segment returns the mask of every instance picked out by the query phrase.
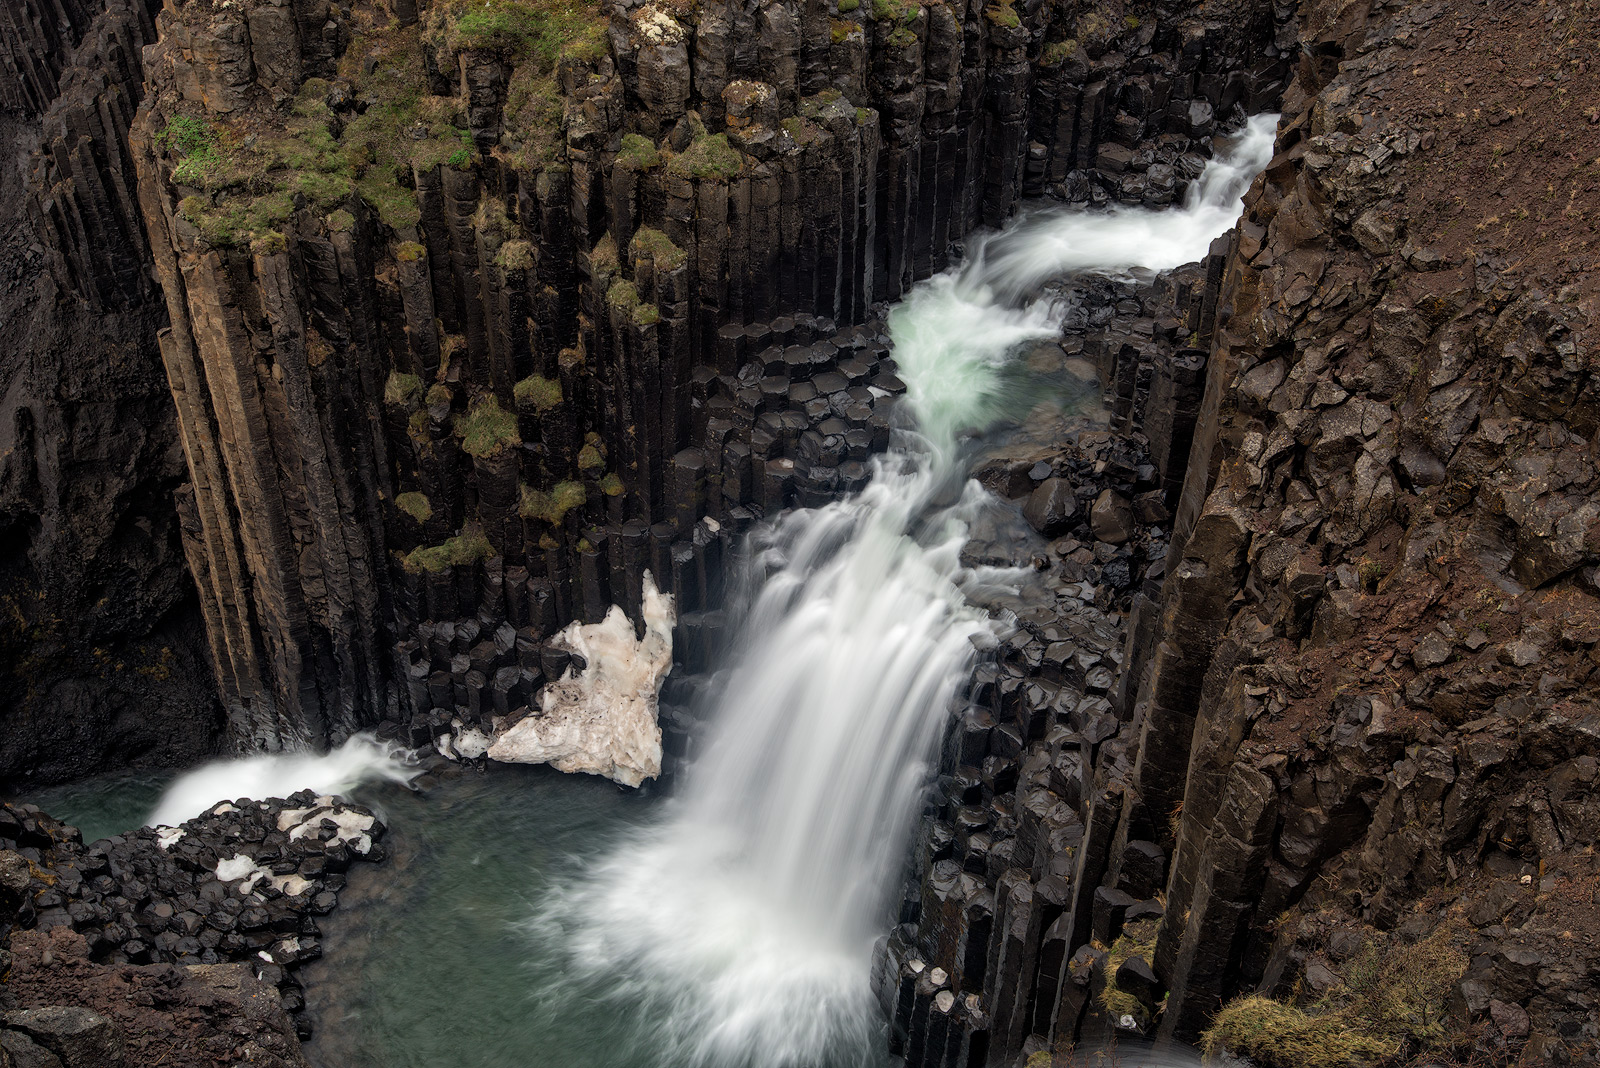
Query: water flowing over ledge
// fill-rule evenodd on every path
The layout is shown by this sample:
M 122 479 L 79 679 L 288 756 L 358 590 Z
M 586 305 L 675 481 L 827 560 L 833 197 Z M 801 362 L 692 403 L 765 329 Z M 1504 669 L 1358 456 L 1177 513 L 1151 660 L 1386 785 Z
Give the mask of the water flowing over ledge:
M 785 513 L 753 535 L 733 665 L 713 709 L 713 740 L 663 822 L 635 836 L 580 880 L 555 892 L 528 925 L 539 952 L 567 954 L 574 977 L 540 992 L 542 1011 L 557 1013 L 564 998 L 603 996 L 646 1007 L 646 1017 L 664 1021 L 653 1034 L 658 1063 L 722 1066 L 874 1063 L 878 1024 L 867 986 L 871 947 L 945 716 L 981 645 L 1001 626 L 963 594 L 975 584 L 1015 583 L 1020 574 L 963 568 L 958 557 L 970 525 L 992 499 L 974 482 L 963 483 L 959 433 L 992 419 L 1007 362 L 1022 344 L 1058 335 L 1063 311 L 1051 297 L 1027 299 L 1047 279 L 1076 271 L 1162 270 L 1197 259 L 1236 219 L 1240 197 L 1270 156 L 1276 116 L 1261 116 L 1204 173 L 1181 211 L 1032 212 L 1000 234 L 975 238 L 967 265 L 919 285 L 890 316 L 896 360 L 907 384 L 911 424 L 899 426 L 864 492 L 824 507 Z

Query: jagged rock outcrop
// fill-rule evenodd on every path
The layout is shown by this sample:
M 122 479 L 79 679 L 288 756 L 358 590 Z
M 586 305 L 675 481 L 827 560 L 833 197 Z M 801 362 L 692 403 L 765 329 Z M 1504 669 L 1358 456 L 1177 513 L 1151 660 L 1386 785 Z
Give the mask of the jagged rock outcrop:
M 49 1046 L 18 1014 L 70 1010 L 102 1016 L 95 1028 L 122 1057 L 77 1062 L 144 1064 L 167 1053 L 183 1064 L 211 1064 L 215 1055 L 289 1067 L 303 1064 L 295 1032 L 309 1030 L 296 969 L 321 955 L 317 918 L 333 911 L 351 863 L 383 860 L 385 826 L 367 809 L 303 791 L 287 799 L 218 804 L 177 828 L 145 828 L 85 845 L 78 831 L 27 805 L 0 805 L 0 937 L 9 936 L 0 960 L 10 971 L 0 993 L 0 1041 L 10 1040 L 16 1028 Z

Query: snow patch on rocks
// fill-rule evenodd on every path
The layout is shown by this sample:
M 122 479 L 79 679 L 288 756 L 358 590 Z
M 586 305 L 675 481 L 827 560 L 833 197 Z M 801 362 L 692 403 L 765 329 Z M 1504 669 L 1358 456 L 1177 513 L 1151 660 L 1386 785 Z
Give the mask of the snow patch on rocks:
M 570 624 L 549 643 L 578 655 L 588 665 L 576 676 L 571 668 L 541 691 L 539 708 L 498 735 L 486 751 L 489 759 L 510 763 L 549 763 L 560 771 L 596 774 L 633 787 L 660 774 L 662 750 L 657 715 L 659 686 L 672 665 L 672 629 L 675 617 L 672 597 L 659 592 L 649 571 L 643 575 L 644 636 L 640 639 L 622 608 L 614 605 L 600 624 Z

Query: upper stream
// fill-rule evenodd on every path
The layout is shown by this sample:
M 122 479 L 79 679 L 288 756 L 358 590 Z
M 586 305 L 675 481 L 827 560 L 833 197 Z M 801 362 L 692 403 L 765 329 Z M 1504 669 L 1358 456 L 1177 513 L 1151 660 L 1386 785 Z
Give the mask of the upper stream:
M 354 870 L 339 911 L 324 923 L 327 957 L 305 973 L 320 1029 L 307 1053 L 327 1068 L 498 1068 L 515 1065 L 658 1068 L 858 1068 L 883 1061 L 882 1023 L 867 986 L 872 943 L 888 927 L 886 908 L 946 714 L 980 649 L 1007 625 L 986 607 L 991 593 L 1024 580 L 1021 573 L 963 568 L 959 552 L 976 517 L 998 503 L 967 477 L 963 434 L 997 419 L 1015 382 L 1007 363 L 1022 344 L 1059 335 L 1064 308 L 1038 287 L 1069 271 L 1163 270 L 1199 258 L 1238 215 L 1239 198 L 1270 155 L 1276 116 L 1259 117 L 1209 166 L 1180 210 L 1031 211 L 1002 233 L 971 238 L 966 265 L 921 283 L 890 315 L 895 359 L 908 388 L 900 425 L 865 491 L 821 508 L 790 511 L 756 530 L 731 609 L 738 638 L 711 697 L 709 744 L 667 802 L 598 780 L 515 766 L 449 776 L 422 797 L 383 783 L 356 796 L 381 808 L 392 829 L 390 864 Z M 256 790 L 282 795 L 306 785 L 334 789 L 327 777 L 307 779 L 327 758 L 277 764 L 248 788 L 227 772 L 164 801 L 163 818 Z M 333 778 L 396 777 L 388 759 L 371 752 Z M 84 818 L 59 794 L 52 810 L 67 819 Z

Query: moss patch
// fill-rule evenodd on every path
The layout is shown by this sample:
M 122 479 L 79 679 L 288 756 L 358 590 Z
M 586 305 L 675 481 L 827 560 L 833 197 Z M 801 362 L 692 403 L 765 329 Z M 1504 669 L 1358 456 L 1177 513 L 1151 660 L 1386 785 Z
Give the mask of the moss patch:
M 520 239 L 515 239 L 504 243 L 496 254 L 494 262 L 503 270 L 518 270 L 527 271 L 535 266 L 531 242 Z
M 617 158 L 618 162 L 636 171 L 647 171 L 659 165 L 662 156 L 657 146 L 649 139 L 639 134 L 626 134 L 622 137 Z
M 744 156 L 730 144 L 726 134 L 696 136 L 685 151 L 673 157 L 667 170 L 676 177 L 712 180 L 727 180 L 738 176 L 743 170 Z
M 441 573 L 452 567 L 466 565 L 485 559 L 491 558 L 494 554 L 493 546 L 481 532 L 476 530 L 466 530 L 437 546 L 417 548 L 403 557 L 401 563 L 405 570 L 414 573 Z
M 650 256 L 657 271 L 670 272 L 685 264 L 688 254 L 673 242 L 664 232 L 650 227 L 641 227 L 635 234 L 630 246 L 631 259 L 637 260 L 644 256 Z
M 448 54 L 474 50 L 494 51 L 513 58 L 534 58 L 549 70 L 565 55 L 593 62 L 607 53 L 606 20 L 599 5 L 571 0 L 450 0 L 432 7 L 425 21 L 429 40 Z
M 1342 982 L 1309 1007 L 1302 1008 L 1254 995 L 1236 999 L 1223 1007 L 1201 1040 L 1208 1052 L 1224 1047 L 1276 1068 L 1370 1068 L 1404 1054 L 1419 1055 L 1446 1048 L 1458 1030 L 1448 1016 L 1447 1002 L 1456 981 L 1464 974 L 1469 960 L 1464 948 L 1472 934 L 1461 920 L 1451 919 L 1422 941 L 1407 943 L 1399 936 L 1373 933 L 1360 953 L 1342 965 Z
M 619 496 L 624 492 L 624 486 L 621 479 L 614 471 L 605 475 L 599 482 L 599 487 L 606 496 L 614 497 Z
M 398 509 L 420 524 L 424 523 L 434 515 L 431 503 L 425 495 L 419 492 L 413 491 L 400 494 L 395 498 L 395 504 Z
M 587 444 L 580 450 L 577 461 L 577 465 L 580 471 L 590 471 L 603 468 L 605 461 L 598 449 L 593 444 Z
M 514 400 L 518 407 L 531 408 L 538 412 L 545 412 L 560 404 L 563 399 L 562 389 L 559 381 L 538 375 L 532 375 L 515 384 L 513 391 Z
M 390 405 L 409 409 L 416 405 L 421 396 L 421 378 L 415 375 L 391 371 L 385 382 L 384 393 L 384 402 Z
M 1002 0 L 1002 2 L 988 6 L 984 10 L 985 17 L 993 24 L 999 27 L 1013 29 L 1021 27 L 1021 19 L 1014 7 L 1012 0 Z
M 476 458 L 487 458 L 520 444 L 515 416 L 501 408 L 497 400 L 491 395 L 473 405 L 458 427 L 462 437 L 462 450 Z
M 568 512 L 585 504 L 587 500 L 587 494 L 582 484 L 574 481 L 564 481 L 557 484 L 549 491 L 543 491 L 523 486 L 519 513 L 522 517 L 539 519 L 557 526 Z
M 1142 1024 L 1148 1022 L 1149 1014 L 1136 997 L 1117 986 L 1115 981 L 1116 971 L 1133 956 L 1142 957 L 1147 963 L 1153 959 L 1158 929 L 1155 920 L 1144 920 L 1129 926 L 1110 948 L 1104 963 L 1105 982 L 1098 998 L 1110 1018 L 1115 1022 L 1125 1015 L 1132 1016 Z
M 607 291 L 608 305 L 613 309 L 629 317 L 633 323 L 641 327 L 651 325 L 658 322 L 660 318 L 659 311 L 656 305 L 642 301 L 633 282 L 623 279 L 616 279 Z

